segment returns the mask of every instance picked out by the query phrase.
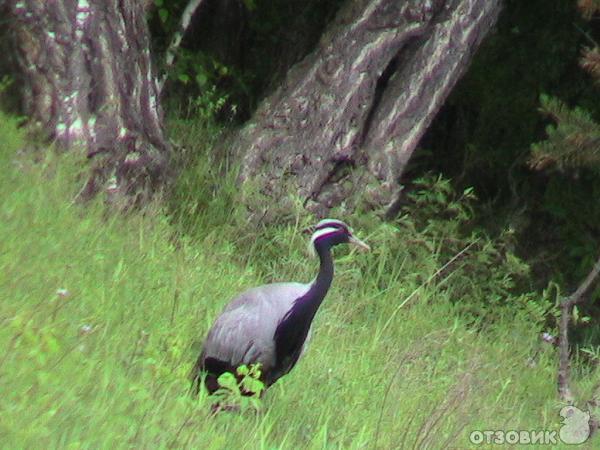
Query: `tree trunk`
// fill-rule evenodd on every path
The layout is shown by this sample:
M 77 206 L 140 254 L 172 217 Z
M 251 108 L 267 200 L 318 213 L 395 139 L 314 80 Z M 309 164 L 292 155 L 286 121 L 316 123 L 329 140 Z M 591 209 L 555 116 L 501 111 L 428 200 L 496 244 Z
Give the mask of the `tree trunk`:
M 256 191 L 268 197 L 267 204 L 276 206 L 264 207 L 264 200 L 254 202 L 254 196 L 248 195 L 245 199 L 253 217 L 272 219 L 292 210 L 288 192 L 297 193 L 308 209 L 322 216 L 333 206 L 343 206 L 351 210 L 366 204 L 370 207 L 389 209 L 398 196 L 399 179 L 415 147 L 459 78 L 463 74 L 479 44 L 495 23 L 501 7 L 501 0 L 350 0 L 340 12 L 321 40 L 316 50 L 291 69 L 283 85 L 260 105 L 253 118 L 233 140 L 233 150 L 244 157 L 240 180 L 249 191 Z
M 92 173 L 81 194 L 87 199 L 103 189 L 111 200 L 123 199 L 127 204 L 146 200 L 166 179 L 170 148 L 162 130 L 162 113 L 159 105 L 156 80 L 152 72 L 145 12 L 148 1 L 100 0 L 56 0 L 52 1 L 21 0 L 10 2 L 14 42 L 21 71 L 24 108 L 30 119 L 62 147 L 83 149 L 93 161 Z

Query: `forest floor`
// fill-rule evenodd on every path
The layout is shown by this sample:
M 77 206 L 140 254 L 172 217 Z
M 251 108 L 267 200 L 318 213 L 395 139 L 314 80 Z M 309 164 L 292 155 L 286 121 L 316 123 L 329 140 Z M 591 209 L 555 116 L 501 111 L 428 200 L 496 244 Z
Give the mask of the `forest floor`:
M 505 265 L 486 260 L 494 242 L 479 246 L 451 266 L 441 250 L 440 231 L 423 231 L 406 217 L 395 225 L 358 217 L 351 225 L 374 249 L 369 255 L 336 248 L 336 279 L 316 319 L 313 338 L 307 353 L 292 372 L 272 387 L 256 411 L 252 403 L 244 412 L 210 415 L 210 400 L 203 392 L 197 399 L 190 398 L 188 376 L 206 331 L 226 301 L 248 287 L 272 281 L 309 281 L 316 272 L 316 261 L 306 257 L 306 236 L 299 232 L 308 219 L 298 219 L 295 224 L 249 229 L 224 206 L 226 201 L 209 186 L 196 193 L 201 202 L 179 207 L 179 215 L 194 216 L 193 233 L 183 233 L 170 208 L 154 205 L 141 214 L 107 214 L 100 202 L 84 205 L 74 202 L 77 174 L 84 170 L 80 160 L 50 152 L 33 165 L 31 155 L 17 152 L 24 145 L 15 119 L 0 115 L 0 300 L 0 448 L 102 448 L 305 449 L 488 448 L 489 444 L 476 445 L 483 431 L 552 431 L 558 440 L 562 420 L 556 390 L 557 353 L 538 339 L 544 325 L 534 306 L 538 292 L 505 297 L 495 286 L 481 286 L 515 276 Z M 579 398 L 585 398 L 600 374 L 574 361 L 574 389 Z M 504 311 L 478 323 L 468 311 L 471 304 L 475 311 Z M 523 307 L 488 306 L 507 300 Z M 456 247 L 471 245 L 472 237 L 466 237 Z M 448 226 L 431 217 L 441 231 Z

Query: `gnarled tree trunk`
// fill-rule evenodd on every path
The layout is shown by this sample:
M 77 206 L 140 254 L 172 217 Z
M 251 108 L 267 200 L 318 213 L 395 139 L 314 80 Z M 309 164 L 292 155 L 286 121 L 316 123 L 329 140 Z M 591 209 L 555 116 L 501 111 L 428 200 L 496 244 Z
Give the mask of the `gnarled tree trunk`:
M 349 0 L 324 35 L 315 51 L 291 69 L 282 87 L 262 102 L 253 118 L 234 139 L 233 150 L 243 156 L 241 183 L 267 196 L 271 201 L 252 203 L 252 195 L 246 198 L 253 217 L 268 217 L 289 210 L 289 192 L 298 193 L 308 209 L 323 216 L 330 208 L 341 205 L 351 209 L 364 202 L 373 207 L 389 209 L 397 197 L 400 177 L 417 144 L 458 79 L 464 73 L 475 50 L 496 21 L 502 0 Z
M 10 1 L 14 41 L 22 76 L 24 109 L 31 119 L 62 147 L 83 149 L 93 161 L 93 171 L 81 195 L 87 198 L 104 189 L 111 199 L 125 199 L 126 203 L 145 200 L 165 181 L 168 165 L 169 145 L 163 133 L 156 80 L 152 72 L 145 12 L 148 1 L 102 0 L 61 0 L 47 1 L 28 0 Z

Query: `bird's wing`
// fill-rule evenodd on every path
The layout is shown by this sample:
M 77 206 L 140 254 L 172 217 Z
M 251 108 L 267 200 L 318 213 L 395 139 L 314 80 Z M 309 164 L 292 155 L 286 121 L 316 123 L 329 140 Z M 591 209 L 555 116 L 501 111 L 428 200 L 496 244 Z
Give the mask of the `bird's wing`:
M 208 334 L 203 347 L 203 358 L 211 357 L 228 363 L 233 367 L 243 364 L 259 363 L 263 365 L 264 370 L 268 370 L 275 362 L 275 346 L 273 337 L 278 324 L 292 306 L 297 298 L 305 294 L 310 285 L 298 283 L 275 283 L 251 289 L 243 293 L 231 301 L 224 309 L 222 313 L 217 319 Z

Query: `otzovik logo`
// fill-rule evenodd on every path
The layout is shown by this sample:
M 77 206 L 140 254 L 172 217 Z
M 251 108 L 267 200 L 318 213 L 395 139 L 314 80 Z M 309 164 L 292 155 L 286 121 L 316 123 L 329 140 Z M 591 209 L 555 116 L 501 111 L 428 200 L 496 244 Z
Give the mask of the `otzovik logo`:
M 476 430 L 471 432 L 469 439 L 472 444 L 479 445 L 513 445 L 517 444 L 526 445 L 530 444 L 545 445 L 556 445 L 561 442 L 567 444 L 582 444 L 589 438 L 590 434 L 590 424 L 589 426 L 590 414 L 588 411 L 583 411 L 574 406 L 566 406 L 561 409 L 559 414 L 563 418 L 562 425 L 558 431 L 554 430 Z
M 563 425 L 560 429 L 559 434 L 561 441 L 567 444 L 580 444 L 585 442 L 588 438 L 590 434 L 590 425 L 589 427 L 590 413 L 587 411 L 583 411 L 573 406 L 565 406 L 560 410 L 560 415 L 563 419 Z

